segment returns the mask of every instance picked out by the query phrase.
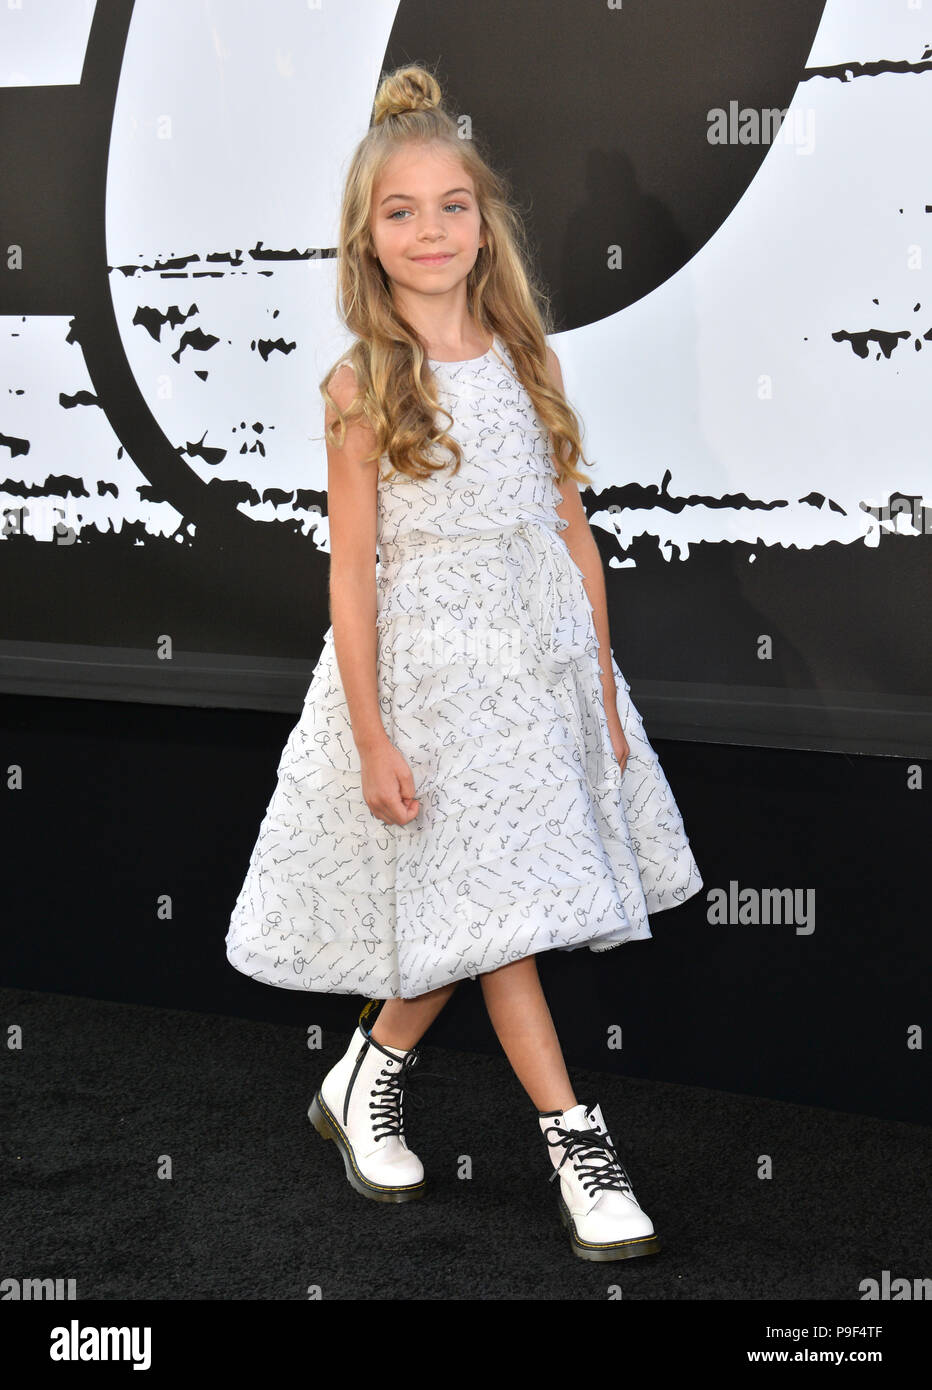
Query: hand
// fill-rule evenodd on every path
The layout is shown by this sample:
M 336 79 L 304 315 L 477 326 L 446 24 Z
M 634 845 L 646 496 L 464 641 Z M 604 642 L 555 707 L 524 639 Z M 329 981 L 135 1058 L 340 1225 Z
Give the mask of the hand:
M 387 739 L 372 750 L 359 753 L 362 775 L 362 793 L 368 807 L 375 818 L 385 824 L 406 825 L 419 814 L 420 802 L 415 798 L 413 776 L 406 761 L 398 749 Z
M 616 713 L 613 718 L 610 714 L 607 719 L 613 750 L 622 772 L 624 773 L 630 748 L 623 731 L 620 721 Z

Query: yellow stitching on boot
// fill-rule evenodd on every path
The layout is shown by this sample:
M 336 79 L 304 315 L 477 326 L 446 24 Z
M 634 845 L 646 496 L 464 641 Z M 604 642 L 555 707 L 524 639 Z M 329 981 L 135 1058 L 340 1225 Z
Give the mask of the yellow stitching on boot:
M 348 1137 L 320 1094 L 317 1101 L 330 1118 L 345 1142 L 353 1169 L 362 1182 L 374 1190 L 385 1191 L 411 1191 L 426 1185 L 426 1177 L 417 1183 L 393 1186 L 378 1184 L 367 1178 L 361 1172 L 356 1164 L 353 1149 Z
M 657 1239 L 656 1235 L 633 1238 L 625 1241 L 598 1243 L 587 1241 L 577 1235 L 574 1224 L 574 1236 L 578 1243 L 594 1249 L 606 1249 L 624 1246 L 630 1244 L 638 1244 Z
M 638 1244 L 658 1239 L 656 1232 L 648 1236 L 633 1238 L 623 1241 L 598 1243 L 585 1240 L 579 1236 L 575 1225 L 575 1221 L 570 1214 L 567 1206 L 566 1213 L 571 1225 L 573 1238 L 579 1244 L 594 1249 L 606 1249 L 619 1248 L 631 1244 Z

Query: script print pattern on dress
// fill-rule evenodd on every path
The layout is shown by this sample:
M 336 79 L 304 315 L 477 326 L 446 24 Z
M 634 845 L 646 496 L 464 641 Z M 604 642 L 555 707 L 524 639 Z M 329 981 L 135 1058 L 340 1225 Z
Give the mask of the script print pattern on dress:
M 421 811 L 408 826 L 387 826 L 374 818 L 362 797 L 361 772 L 330 630 L 278 767 L 276 780 L 229 924 L 226 957 L 237 970 L 273 987 L 378 998 L 413 998 L 454 980 L 471 978 L 531 954 L 553 949 L 602 951 L 651 936 L 647 917 L 683 902 L 703 886 L 678 807 L 614 656 L 618 711 L 631 751 L 623 774 L 614 755 L 604 710 L 596 631 L 582 573 L 564 544 L 549 439 L 503 345 L 497 338 L 485 357 L 462 363 L 430 362 L 464 459 L 457 475 L 446 469 L 423 481 L 394 476 L 383 457 L 378 492 L 378 687 L 383 726 L 410 766 Z

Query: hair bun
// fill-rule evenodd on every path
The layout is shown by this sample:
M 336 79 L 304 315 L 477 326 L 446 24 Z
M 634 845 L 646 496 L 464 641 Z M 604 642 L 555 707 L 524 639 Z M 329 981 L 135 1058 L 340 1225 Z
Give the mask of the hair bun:
M 421 66 L 413 65 L 397 69 L 383 78 L 379 86 L 373 108 L 373 125 L 378 125 L 390 117 L 404 114 L 408 112 L 432 109 L 441 105 L 442 97 L 440 86 L 431 73 Z

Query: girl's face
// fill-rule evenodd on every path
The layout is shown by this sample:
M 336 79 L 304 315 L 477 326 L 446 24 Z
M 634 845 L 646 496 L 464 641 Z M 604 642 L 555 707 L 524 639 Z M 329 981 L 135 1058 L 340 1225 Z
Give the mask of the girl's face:
M 370 226 L 377 257 L 393 284 L 410 294 L 434 297 L 446 294 L 464 281 L 476 260 L 479 248 L 486 243 L 472 180 L 456 157 L 429 147 L 411 145 L 391 156 L 374 187 L 370 215 Z

